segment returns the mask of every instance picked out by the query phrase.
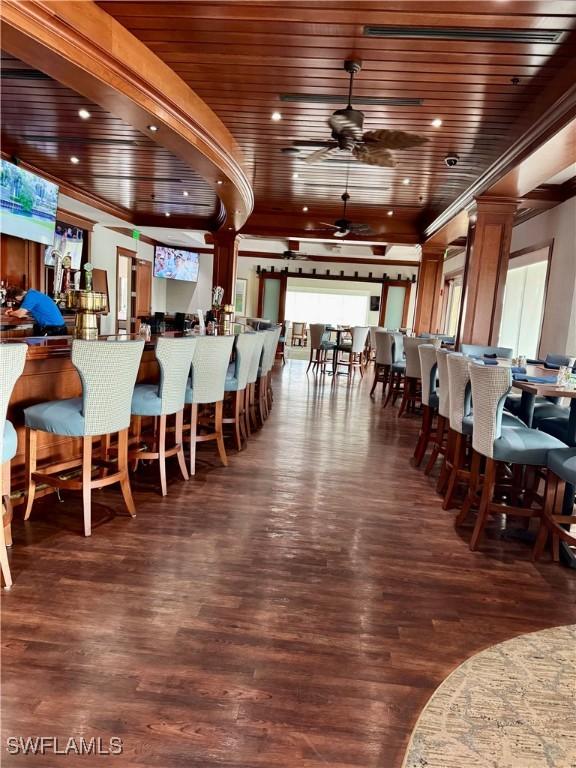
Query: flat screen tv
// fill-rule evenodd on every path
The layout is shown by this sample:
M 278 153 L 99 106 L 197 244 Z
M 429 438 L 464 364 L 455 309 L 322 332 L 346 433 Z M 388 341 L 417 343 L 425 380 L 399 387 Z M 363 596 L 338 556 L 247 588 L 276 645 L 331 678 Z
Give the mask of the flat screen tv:
M 199 258 L 198 253 L 183 249 L 175 248 L 167 246 L 155 246 L 154 269 L 154 276 L 159 277 L 194 282 L 198 280 L 199 264 Z
M 0 174 L 0 207 L 1 229 L 3 233 L 49 245 L 53 243 L 54 238 L 58 197 L 58 186 L 14 164 L 1 159 Z
M 53 243 L 45 248 L 44 263 L 48 266 L 55 266 L 56 259 L 54 251 L 58 251 L 63 256 L 69 256 L 71 259 L 71 267 L 74 271 L 80 269 L 82 256 L 83 244 L 83 237 L 84 233 L 82 229 L 57 222 L 56 225 Z

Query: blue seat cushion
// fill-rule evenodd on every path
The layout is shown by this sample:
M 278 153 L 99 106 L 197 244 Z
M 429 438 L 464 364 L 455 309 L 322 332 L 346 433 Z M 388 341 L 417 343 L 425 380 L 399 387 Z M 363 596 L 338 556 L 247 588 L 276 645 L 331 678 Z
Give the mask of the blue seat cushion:
M 392 364 L 392 370 L 396 372 L 401 372 L 405 371 L 406 366 L 406 362 L 404 360 L 402 361 L 398 361 Z
M 566 446 L 575 446 L 574 435 L 569 436 L 569 420 L 568 416 L 558 416 L 539 420 L 538 425 L 539 430 L 555 437 L 563 442 Z
M 509 427 L 503 426 L 501 437 L 494 441 L 494 459 L 505 462 L 535 466 L 546 466 L 547 462 L 548 452 L 555 449 L 566 447 L 561 441 L 552 436 L 535 429 Z
M 15 455 L 17 451 L 17 434 L 13 425 L 9 420 L 5 420 L 3 431 L 3 441 L 1 461 L 2 464 L 11 460 Z
M 61 400 L 50 401 L 34 405 L 24 409 L 25 423 L 28 428 L 65 436 L 83 436 L 85 432 L 85 420 L 82 412 L 83 404 L 82 398 L 74 398 Z
M 434 409 L 437 410 L 439 405 L 439 399 L 438 395 L 434 392 L 431 392 L 429 398 L 429 404 L 428 402 L 429 407 Z
M 533 418 L 533 425 L 539 428 L 541 421 L 553 418 L 568 419 L 569 415 L 570 409 L 553 403 L 544 399 L 542 402 L 538 402 L 535 404 Z
M 526 426 L 522 420 L 512 414 L 504 412 L 502 415 L 502 426 L 505 427 L 517 429 L 526 429 Z M 464 417 L 462 425 L 462 433 L 466 435 L 471 435 L 473 431 L 473 413 L 468 416 Z
M 565 448 L 563 449 L 550 451 L 548 455 L 548 467 L 559 477 L 563 480 L 572 485 L 576 485 L 576 448 Z
M 232 374 L 228 373 L 225 380 L 225 388 L 224 388 L 226 392 L 237 391 L 238 389 L 238 379 Z
M 191 404 L 192 402 L 193 390 L 191 382 L 189 378 L 187 385 L 185 393 L 185 403 L 187 404 Z
M 320 345 L 320 349 L 327 350 L 331 350 L 336 348 L 336 343 L 334 342 L 326 341 L 322 341 Z
M 156 416 L 161 414 L 162 400 L 158 393 L 158 384 L 139 384 L 135 386 L 132 399 L 131 410 L 132 415 L 147 416 Z

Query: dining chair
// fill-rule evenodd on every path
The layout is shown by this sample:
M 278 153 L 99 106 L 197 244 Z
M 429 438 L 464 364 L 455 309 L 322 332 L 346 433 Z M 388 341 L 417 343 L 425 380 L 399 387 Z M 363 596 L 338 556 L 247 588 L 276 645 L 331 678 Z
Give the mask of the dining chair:
M 513 349 L 504 347 L 469 344 L 460 344 L 461 352 L 468 357 L 487 357 L 507 359 L 512 359 L 513 355 Z
M 404 375 L 402 399 L 398 415 L 401 416 L 405 413 L 414 412 L 418 404 L 421 400 L 421 378 L 420 359 L 418 350 L 419 346 L 426 343 L 426 340 L 416 337 L 404 337 L 404 351 L 406 358 L 406 363 Z
M 397 331 L 390 333 L 392 340 L 392 355 L 393 361 L 390 373 L 390 381 L 388 389 L 388 394 L 384 403 L 385 408 L 391 400 L 393 406 L 397 399 L 403 395 L 406 362 L 404 352 L 404 343 L 405 335 Z
M 242 333 L 237 336 L 234 346 L 235 358 L 232 371 L 228 371 L 225 383 L 225 393 L 230 394 L 231 408 L 230 415 L 224 415 L 223 424 L 231 424 L 234 429 L 234 435 L 237 451 L 242 450 L 243 442 L 247 440 L 248 434 L 246 427 L 247 393 L 248 379 L 254 353 L 260 342 L 256 333 Z
M 277 338 L 278 338 L 276 329 L 271 328 L 264 331 L 264 342 L 262 355 L 257 382 L 257 412 L 260 426 L 263 425 L 269 414 L 271 404 L 270 395 L 270 381 L 272 368 L 273 368 Z
M 433 430 L 434 418 L 438 411 L 438 404 L 439 400 L 436 390 L 437 369 L 436 346 L 429 344 L 422 344 L 417 347 L 420 360 L 421 382 L 422 422 L 419 435 L 413 457 L 415 467 L 420 466 L 430 442 L 436 436 Z
M 358 369 L 362 378 L 364 374 L 364 357 L 369 331 L 369 327 L 361 326 L 356 326 L 351 329 L 351 341 L 348 343 L 342 343 L 337 346 L 334 354 L 338 355 L 338 353 L 342 352 L 348 355 L 348 360 L 343 360 L 338 356 L 336 363 L 336 367 L 343 366 L 347 368 L 347 374 L 349 379 Z
M 258 428 L 256 387 L 263 354 L 264 340 L 264 331 L 253 334 L 255 338 L 254 347 L 250 361 L 247 378 L 245 417 L 245 425 L 246 433 L 249 438 L 252 434 L 252 431 Z
M 24 409 L 26 432 L 26 475 L 27 483 L 25 520 L 30 517 L 38 483 L 61 489 L 82 491 L 85 536 L 91 536 L 91 490 L 119 483 L 127 509 L 133 518 L 137 514 L 131 492 L 128 467 L 128 438 L 131 416 L 131 403 L 144 345 L 144 340 L 108 341 L 75 339 L 72 343 L 71 360 L 79 375 L 82 386 L 82 397 L 40 403 Z M 51 433 L 82 440 L 82 458 L 50 465 L 37 472 L 37 444 L 39 432 Z M 114 465 L 107 458 L 109 446 L 106 436 L 118 433 L 117 461 Z M 80 479 L 61 479 L 62 471 L 82 467 Z M 93 442 L 95 437 L 100 437 L 101 459 L 93 458 Z M 105 472 L 112 472 L 92 479 L 93 465 L 100 465 Z
M 158 383 L 142 383 L 135 386 L 131 405 L 134 427 L 135 444 L 129 452 L 129 459 L 136 463 L 141 460 L 159 461 L 160 488 L 162 496 L 167 495 L 166 459 L 176 455 L 183 479 L 188 480 L 183 441 L 183 426 L 186 388 L 197 340 L 195 337 L 176 338 L 160 337 L 156 340 L 155 353 L 159 368 L 160 375 Z M 144 448 L 141 443 L 142 433 L 142 417 L 154 417 L 152 436 L 146 436 Z M 169 416 L 175 416 L 174 445 L 167 447 L 167 425 Z
M 536 560 L 540 558 L 550 535 L 552 539 L 552 552 L 553 560 L 558 562 L 560 558 L 560 542 L 563 541 L 572 547 L 576 547 L 576 516 L 574 509 L 576 482 L 576 448 L 564 448 L 566 449 L 550 450 L 547 457 L 547 469 L 545 497 L 540 529 L 534 546 L 533 557 Z
M 325 373 L 327 361 L 327 355 L 328 351 L 334 351 L 336 344 L 330 341 L 330 335 L 325 324 L 310 324 L 310 356 L 309 363 L 306 370 L 307 374 L 311 367 L 314 374 L 318 368 L 321 373 Z
M 437 419 L 437 424 L 433 448 L 429 460 L 425 469 L 425 474 L 429 475 L 432 471 L 439 456 L 443 459 L 439 475 L 437 488 L 443 487 L 446 479 L 446 456 L 447 438 L 449 426 L 449 402 L 448 371 L 447 358 L 449 351 L 443 348 L 434 350 L 436 354 L 437 368 L 436 372 L 437 378 L 438 414 Z
M 445 510 L 452 508 L 455 493 L 460 483 L 468 484 L 470 477 L 470 471 L 467 462 L 467 447 L 472 433 L 471 398 L 469 367 L 470 359 L 461 353 L 449 353 L 446 359 L 448 377 L 449 421 L 449 429 L 445 459 L 445 470 L 439 479 L 437 490 L 445 495 L 442 506 Z
M 293 321 L 292 323 L 291 346 L 307 346 L 307 334 L 306 323 Z
M 486 366 L 471 361 L 469 368 L 472 400 L 474 404 L 472 439 L 473 457 L 472 472 L 475 476 L 474 482 L 481 489 L 478 514 L 470 543 L 470 550 L 476 550 L 490 515 L 503 514 L 528 518 L 541 515 L 541 510 L 532 506 L 536 497 L 535 488 L 538 476 L 533 470 L 547 465 L 549 452 L 565 447 L 562 442 L 551 436 L 528 427 L 518 420 L 514 426 L 506 426 L 503 422 L 504 402 L 513 382 L 510 368 L 502 366 Z M 522 489 L 515 489 L 509 500 L 516 499 L 516 504 L 496 502 L 494 498 L 498 466 L 505 464 L 531 469 L 531 478 L 524 479 Z M 485 464 L 483 479 L 478 479 L 481 458 Z M 529 489 L 523 493 L 519 492 L 525 487 Z
M 224 466 L 228 465 L 223 433 L 223 406 L 226 378 L 235 336 L 198 336 L 196 340 L 196 345 L 192 359 L 190 383 L 186 389 L 185 402 L 190 405 L 190 444 L 189 471 L 192 476 L 196 474 L 196 448 L 199 443 L 215 441 L 221 462 Z M 203 406 L 202 414 L 199 414 L 199 406 Z
M 382 400 L 386 395 L 386 390 L 390 381 L 390 377 L 393 360 L 393 352 L 394 340 L 393 335 L 381 329 L 376 329 L 375 334 L 375 348 L 376 352 L 374 368 L 374 381 L 369 395 L 372 397 L 378 383 L 382 383 Z
M 15 384 L 23 372 L 28 348 L 26 344 L 18 343 L 0 344 L 0 454 L 2 466 L 0 476 L 0 499 L 2 503 L 2 523 L 0 527 L 0 565 L 5 587 L 7 590 L 13 585 L 6 547 L 12 545 L 11 525 L 12 517 L 10 462 L 17 452 L 18 443 L 16 431 L 11 421 L 6 418 L 8 406 Z

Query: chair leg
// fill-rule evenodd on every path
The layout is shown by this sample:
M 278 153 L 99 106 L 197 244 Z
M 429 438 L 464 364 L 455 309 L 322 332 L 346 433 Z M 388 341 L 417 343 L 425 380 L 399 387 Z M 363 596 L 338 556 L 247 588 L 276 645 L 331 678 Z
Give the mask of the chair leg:
M 242 443 L 242 438 L 240 422 L 241 420 L 241 392 L 237 390 L 234 394 L 234 428 L 236 447 L 238 451 L 241 451 L 243 446 Z
M 36 486 L 36 482 L 33 478 L 33 474 L 36 470 L 37 456 L 37 431 L 32 429 L 26 428 L 26 449 L 25 447 L 26 459 L 27 493 L 26 491 L 27 503 L 24 518 L 25 520 L 29 519 L 34 501 Z
M 9 590 L 12 585 L 12 580 L 4 535 L 4 528 L 2 524 L 0 527 L 0 565 L 1 571 L 4 581 L 5 588 Z
M 448 485 L 442 506 L 445 511 L 452 507 L 453 497 L 457 485 L 458 477 L 458 471 L 462 466 L 462 458 L 464 447 L 463 435 L 457 431 L 454 445 L 453 464 L 448 483 Z
M 121 474 L 120 483 L 121 490 L 125 504 L 132 518 L 136 516 L 136 510 L 132 494 L 129 476 L 128 456 L 129 428 L 118 432 L 118 470 Z
M 141 427 L 142 421 L 141 416 L 135 416 L 133 419 L 134 430 L 133 431 L 135 439 L 135 444 L 137 451 L 140 447 L 141 437 Z M 137 470 L 139 462 L 138 458 L 135 458 L 133 462 L 132 469 L 134 472 Z
M 217 435 L 217 445 L 220 458 L 221 461 L 224 466 L 228 466 L 228 461 L 224 442 L 222 416 L 223 418 L 223 401 L 218 401 L 215 405 L 215 431 Z
M 237 395 L 240 399 L 239 410 L 239 423 L 241 439 L 245 444 L 247 442 L 248 436 L 246 428 L 246 420 L 245 416 L 246 412 L 247 396 L 247 388 L 238 392 Z
M 481 456 L 474 450 L 472 454 L 471 465 L 469 487 L 467 495 L 461 510 L 456 518 L 455 525 L 459 526 L 464 523 L 472 507 L 476 502 L 481 480 L 480 475 Z
M 434 446 L 424 471 L 427 476 L 431 473 L 434 467 L 442 449 L 444 441 L 446 428 L 446 421 L 445 417 L 439 414 L 437 419 L 436 436 Z
M 451 470 L 450 466 L 454 461 L 454 447 L 457 433 L 450 428 L 449 420 L 446 421 L 447 433 L 445 453 L 443 459 L 436 487 L 437 493 L 444 494 Z
M 185 459 L 183 441 L 183 421 L 184 415 L 183 410 L 176 413 L 175 418 L 175 440 L 176 444 L 179 448 L 176 454 L 181 474 L 184 480 L 188 480 L 189 477 Z
M 12 540 L 11 525 L 13 517 L 13 509 L 11 499 L 11 468 L 10 461 L 6 461 L 1 467 L 2 479 L 2 496 L 1 500 L 6 511 L 2 521 L 6 547 L 12 546 Z
M 167 493 L 166 466 L 166 426 L 167 416 L 164 414 L 159 417 L 159 422 L 157 434 L 158 444 L 158 455 L 161 495 L 166 497 Z
M 82 491 L 83 505 L 84 527 L 84 536 L 91 536 L 91 508 L 92 474 L 92 436 L 86 436 L 83 438 L 82 457 Z
M 496 461 L 487 457 L 481 501 L 476 523 L 469 547 L 471 551 L 475 550 L 484 531 L 490 512 L 490 505 L 492 501 L 494 491 L 496 475 Z
M 314 369 L 315 368 L 317 364 L 317 360 L 315 363 L 314 358 L 314 350 L 311 346 L 310 350 L 310 354 L 309 363 L 306 370 L 306 374 L 307 374 L 310 368 L 314 365 Z
M 196 451 L 196 442 L 198 418 L 198 404 L 192 404 L 191 407 L 190 436 L 190 442 L 189 449 L 190 453 L 189 462 L 189 474 L 194 477 L 195 473 Z
M 419 437 L 414 454 L 414 463 L 415 467 L 419 467 L 424 457 L 430 438 L 434 413 L 432 409 L 424 404 L 423 409 L 422 425 Z
M 400 417 L 406 411 L 409 399 L 409 389 L 410 391 L 409 383 L 409 379 L 406 377 L 404 377 L 404 388 L 401 402 L 398 415 Z
M 555 527 L 553 516 L 558 504 L 558 498 L 562 496 L 561 490 L 565 486 L 555 474 L 548 470 L 546 478 L 546 485 L 544 501 L 544 507 L 542 513 L 539 532 L 533 549 L 532 556 L 532 560 L 538 560 L 542 554 L 548 540 L 549 534 L 552 534 L 553 550 L 553 556 L 554 558 L 558 538 L 555 534 Z

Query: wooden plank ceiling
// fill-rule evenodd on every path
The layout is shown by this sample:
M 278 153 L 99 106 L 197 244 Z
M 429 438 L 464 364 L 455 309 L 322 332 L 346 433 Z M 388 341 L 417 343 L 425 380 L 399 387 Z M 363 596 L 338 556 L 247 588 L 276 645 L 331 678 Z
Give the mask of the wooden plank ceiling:
M 159 217 L 164 222 L 166 212 L 175 217 L 198 218 L 197 225 L 207 222 L 217 214 L 219 202 L 211 187 L 185 163 L 149 138 L 83 97 L 6 53 L 2 53 L 2 150 L 81 190 L 139 217 Z M 91 116 L 84 121 L 78 114 L 81 109 L 87 110 Z M 72 164 L 70 157 L 78 157 L 79 163 Z
M 257 212 L 296 213 L 308 206 L 307 220 L 316 221 L 339 215 L 346 172 L 350 166 L 351 217 L 357 221 L 380 218 L 390 209 L 399 217 L 422 223 L 443 210 L 509 146 L 521 128 L 521 120 L 574 54 L 576 4 L 571 0 L 478 0 L 390 0 L 386 3 L 358 2 L 147 2 L 115 0 L 98 4 L 160 56 L 214 109 L 238 140 L 252 172 Z M 310 166 L 303 162 L 308 150 L 289 155 L 281 152 L 295 143 L 329 139 L 327 119 L 335 109 L 345 106 L 348 80 L 342 64 L 350 56 L 363 61 L 354 89 L 356 106 L 366 114 L 364 129 L 392 128 L 416 132 L 430 139 L 424 147 L 397 153 L 397 168 L 383 169 L 335 159 Z M 461 41 L 443 33 L 440 39 L 407 37 L 415 27 L 444 28 L 485 33 L 563 31 L 557 42 Z M 418 106 L 366 105 L 365 98 L 419 98 Z M 366 24 L 401 27 L 387 39 L 365 36 Z M 456 152 L 461 159 L 456 168 L 448 168 L 443 160 L 448 152 Z M 270 120 L 274 110 L 282 113 L 280 122 Z M 440 129 L 431 126 L 435 117 L 444 121 Z M 336 103 L 322 103 L 322 97 L 337 97 Z M 294 100 L 284 101 L 282 94 L 295 94 Z

